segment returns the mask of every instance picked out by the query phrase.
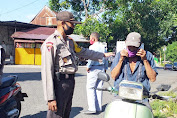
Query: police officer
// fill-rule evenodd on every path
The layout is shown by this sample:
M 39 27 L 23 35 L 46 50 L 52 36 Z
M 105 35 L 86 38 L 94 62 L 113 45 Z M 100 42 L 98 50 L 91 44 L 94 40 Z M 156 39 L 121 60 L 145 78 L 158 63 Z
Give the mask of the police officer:
M 71 109 L 73 93 L 74 92 L 75 80 L 74 81 L 75 72 L 78 70 L 75 59 L 76 56 L 97 61 L 105 56 L 106 57 L 114 55 L 111 53 L 103 53 L 97 52 L 87 49 L 78 47 L 77 43 L 67 37 L 67 35 L 72 34 L 74 29 L 74 25 L 81 23 L 79 22 L 74 20 L 73 14 L 67 11 L 62 11 L 58 13 L 56 17 L 57 21 L 57 30 L 51 35 L 47 38 L 41 47 L 42 57 L 42 68 L 41 70 L 44 93 L 45 100 L 47 101 L 48 105 L 48 107 L 47 118 L 69 118 L 70 113 Z

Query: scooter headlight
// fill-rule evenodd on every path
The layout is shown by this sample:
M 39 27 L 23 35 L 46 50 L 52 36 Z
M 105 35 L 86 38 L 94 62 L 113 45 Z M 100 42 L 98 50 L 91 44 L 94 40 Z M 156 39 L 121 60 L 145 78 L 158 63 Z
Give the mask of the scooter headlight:
M 119 88 L 119 96 L 125 98 L 125 99 L 136 100 L 142 100 L 143 98 L 143 85 L 140 83 L 130 81 L 124 80 L 120 83 Z

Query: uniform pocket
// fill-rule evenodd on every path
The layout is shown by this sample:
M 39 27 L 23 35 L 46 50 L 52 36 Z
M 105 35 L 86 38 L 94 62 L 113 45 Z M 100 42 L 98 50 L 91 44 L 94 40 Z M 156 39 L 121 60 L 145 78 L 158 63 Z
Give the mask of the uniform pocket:
M 68 51 L 68 49 L 63 48 L 65 49 L 60 49 L 60 53 L 58 55 L 62 58 L 66 57 L 72 54 Z
M 69 56 L 61 58 L 63 64 L 61 66 L 71 65 L 73 63 L 71 59 L 71 58 L 70 54 Z
M 60 53 L 58 54 L 60 58 L 59 63 L 60 66 L 64 66 L 72 64 L 71 55 L 71 53 L 66 49 L 60 49 Z
M 61 52 L 58 54 L 60 58 L 59 61 L 60 72 L 63 73 L 72 74 L 76 72 L 77 70 L 77 68 L 74 64 L 71 56 L 72 56 L 70 52 L 69 53 L 68 49 L 60 49 Z

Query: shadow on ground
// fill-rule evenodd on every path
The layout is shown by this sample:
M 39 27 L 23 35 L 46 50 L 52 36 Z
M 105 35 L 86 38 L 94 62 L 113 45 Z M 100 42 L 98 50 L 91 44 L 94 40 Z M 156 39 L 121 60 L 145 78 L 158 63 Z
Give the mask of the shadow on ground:
M 27 73 L 3 73 L 3 76 L 1 77 L 6 77 L 10 75 L 17 75 L 18 77 L 18 81 L 34 81 L 35 80 L 40 81 L 41 79 L 41 72 L 31 72 Z M 76 72 L 75 77 L 84 76 L 85 76 L 85 75 L 77 73 Z
M 46 118 L 47 112 L 48 111 L 40 111 L 39 113 L 32 115 L 27 115 L 19 118 Z M 78 114 L 80 114 L 83 109 L 82 107 L 72 107 L 71 113 L 70 114 L 70 118 L 76 118 Z M 105 111 L 107 104 L 106 104 L 102 106 L 103 113 Z M 98 115 L 102 113 L 100 112 L 98 113 L 94 114 L 97 115 Z
M 81 113 L 83 109 L 82 107 L 72 107 L 71 113 L 70 114 L 70 118 L 74 118 L 78 116 L 77 115 Z M 105 111 L 107 104 L 106 104 L 102 106 L 102 112 L 98 112 L 94 114 L 91 115 L 98 115 Z
M 163 69 L 163 67 L 155 67 L 158 69 Z
M 36 80 L 40 81 L 41 79 L 41 73 L 39 72 L 31 72 L 27 73 L 3 73 L 3 77 L 6 77 L 10 75 L 17 75 L 18 77 L 18 81 L 27 81 L 31 80 L 32 81 Z
M 20 118 L 46 118 L 47 111 L 40 111 L 39 113 L 32 115 L 27 115 Z
M 33 115 L 27 115 L 20 118 L 46 118 L 47 112 L 48 111 L 42 111 L 38 113 Z M 71 113 L 70 114 L 70 118 L 74 118 L 79 114 L 81 113 L 79 112 L 83 110 L 83 108 L 79 107 L 72 107 Z
M 70 114 L 70 118 L 74 118 L 75 117 L 79 114 L 80 114 L 80 112 L 84 109 L 81 107 L 72 107 L 71 113 Z

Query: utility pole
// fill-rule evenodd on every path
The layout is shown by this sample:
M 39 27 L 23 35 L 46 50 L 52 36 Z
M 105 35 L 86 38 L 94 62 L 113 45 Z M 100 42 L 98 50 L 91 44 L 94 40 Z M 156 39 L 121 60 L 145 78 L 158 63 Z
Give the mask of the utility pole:
M 164 53 L 164 63 L 166 61 L 166 57 L 165 50 L 166 52 L 166 47 L 165 45 L 163 49 Z
M 160 53 L 160 66 L 161 64 L 161 50 L 160 49 L 158 50 Z

